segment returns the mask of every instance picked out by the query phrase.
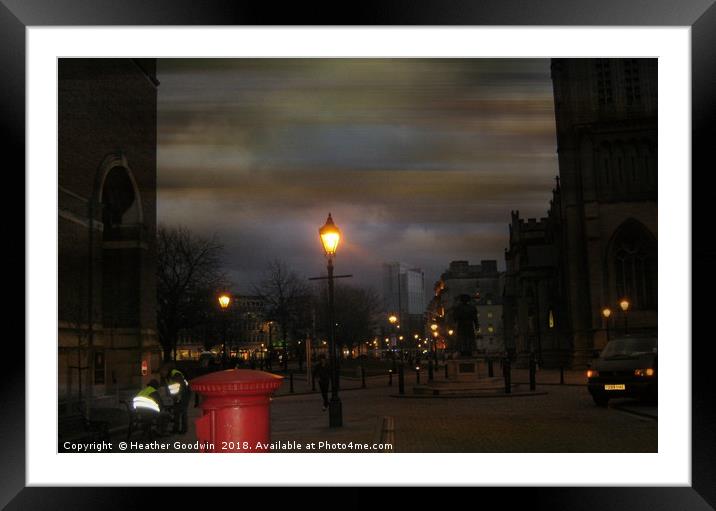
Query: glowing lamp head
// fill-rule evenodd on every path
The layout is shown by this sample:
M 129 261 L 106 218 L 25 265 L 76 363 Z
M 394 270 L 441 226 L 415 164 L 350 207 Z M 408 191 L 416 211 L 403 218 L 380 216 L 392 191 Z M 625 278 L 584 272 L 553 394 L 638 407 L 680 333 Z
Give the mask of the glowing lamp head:
M 436 331 L 438 329 L 438 325 L 435 323 L 434 323 L 430 325 L 430 327 L 432 331 Z
M 622 311 L 627 312 L 630 306 L 630 302 L 625 298 L 621 300 L 619 304 L 622 310 Z
M 335 255 L 341 236 L 339 230 L 334 223 L 330 213 L 329 214 L 326 223 L 319 229 L 319 233 L 326 256 L 331 257 Z
M 388 317 L 388 321 L 392 324 L 394 324 L 396 323 L 398 319 L 397 316 L 393 315 L 391 315 Z
M 219 304 L 222 309 L 226 309 L 229 305 L 231 301 L 231 300 L 230 296 L 226 294 L 223 294 L 219 296 L 218 300 Z
M 611 314 L 611 310 L 608 308 L 604 308 L 602 311 L 602 313 L 603 317 L 607 319 L 609 318 Z
M 448 332 L 448 334 L 452 336 L 454 334 L 454 330 L 450 329 Z

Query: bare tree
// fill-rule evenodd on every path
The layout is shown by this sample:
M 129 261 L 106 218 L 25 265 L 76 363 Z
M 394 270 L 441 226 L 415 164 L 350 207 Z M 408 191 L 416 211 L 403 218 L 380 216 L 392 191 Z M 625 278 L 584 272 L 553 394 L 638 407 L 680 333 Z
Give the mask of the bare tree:
M 211 316 L 210 309 L 214 304 L 212 298 L 218 289 L 226 286 L 226 278 L 221 269 L 221 258 L 224 246 L 214 237 L 208 239 L 194 234 L 184 227 L 172 228 L 160 225 L 157 232 L 158 252 L 157 262 L 158 324 L 159 341 L 162 346 L 165 360 L 171 360 L 175 353 L 179 331 L 184 328 L 192 328 L 204 318 Z
M 310 298 L 310 291 L 308 285 L 294 272 L 290 270 L 283 261 L 275 260 L 268 264 L 261 282 L 254 289 L 254 293 L 262 298 L 266 306 L 267 318 L 276 321 L 279 326 L 282 343 L 284 350 L 284 368 L 287 368 L 288 335 L 289 331 L 296 332 L 302 330 L 302 323 L 306 316 L 305 311 L 305 304 Z
M 336 284 L 335 289 L 335 295 L 334 318 L 336 323 L 335 332 L 337 345 L 341 347 L 346 346 L 353 348 L 373 338 L 376 325 L 375 319 L 380 303 L 377 293 L 372 288 L 365 288 L 344 284 Z M 318 322 L 324 335 L 328 335 L 328 321 L 327 317 L 328 301 L 326 289 L 322 287 L 316 300 L 318 304 L 317 313 L 319 318 Z

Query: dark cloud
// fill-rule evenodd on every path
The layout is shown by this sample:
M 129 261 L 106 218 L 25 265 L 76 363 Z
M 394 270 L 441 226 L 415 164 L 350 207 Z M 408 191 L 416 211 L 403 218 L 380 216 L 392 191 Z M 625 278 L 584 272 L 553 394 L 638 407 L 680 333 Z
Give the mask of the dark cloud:
M 175 59 L 159 61 L 160 80 L 158 138 L 159 221 L 166 224 L 180 224 L 205 234 L 216 233 L 227 245 L 227 265 L 240 288 L 257 279 L 267 260 L 278 256 L 303 274 L 320 274 L 323 266 L 317 233 L 329 210 L 345 234 L 337 265 L 355 274 L 357 283 L 379 286 L 380 266 L 383 261 L 400 260 L 425 268 L 429 282 L 453 259 L 497 259 L 502 267 L 508 232 L 509 211 L 518 208 L 526 216 L 539 216 L 545 212 L 557 171 L 553 103 L 548 61 L 537 59 L 239 59 L 185 60 Z

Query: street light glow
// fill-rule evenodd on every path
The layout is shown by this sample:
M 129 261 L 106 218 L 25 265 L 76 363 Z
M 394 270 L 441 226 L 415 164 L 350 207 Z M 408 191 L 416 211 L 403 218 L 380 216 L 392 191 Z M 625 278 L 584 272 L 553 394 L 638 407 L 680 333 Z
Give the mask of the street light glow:
M 326 256 L 331 257 L 335 255 L 341 236 L 340 231 L 334 223 L 330 213 L 329 214 L 326 223 L 319 229 L 319 233 Z
M 608 308 L 604 308 L 602 311 L 602 313 L 603 317 L 608 319 L 609 318 L 611 314 L 611 310 Z
M 625 298 L 621 300 L 619 304 L 621 308 L 626 313 L 630 306 L 630 302 Z
M 227 294 L 223 294 L 219 296 L 218 300 L 219 304 L 222 309 L 226 309 L 229 305 L 231 301 L 231 297 Z

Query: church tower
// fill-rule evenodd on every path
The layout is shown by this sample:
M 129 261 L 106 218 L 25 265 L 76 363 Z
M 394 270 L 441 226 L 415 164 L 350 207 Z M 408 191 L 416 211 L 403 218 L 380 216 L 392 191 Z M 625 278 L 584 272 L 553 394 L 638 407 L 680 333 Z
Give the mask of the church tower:
M 573 340 L 573 366 L 584 366 L 593 350 L 605 346 L 607 326 L 601 312 L 606 306 L 612 310 L 609 327 L 614 334 L 624 334 L 625 316 L 618 304 L 625 297 L 629 302 L 628 325 L 630 334 L 657 332 L 657 107 L 658 103 L 657 59 L 553 59 L 551 67 L 554 93 L 560 184 L 560 208 L 563 225 L 562 238 L 566 311 Z

